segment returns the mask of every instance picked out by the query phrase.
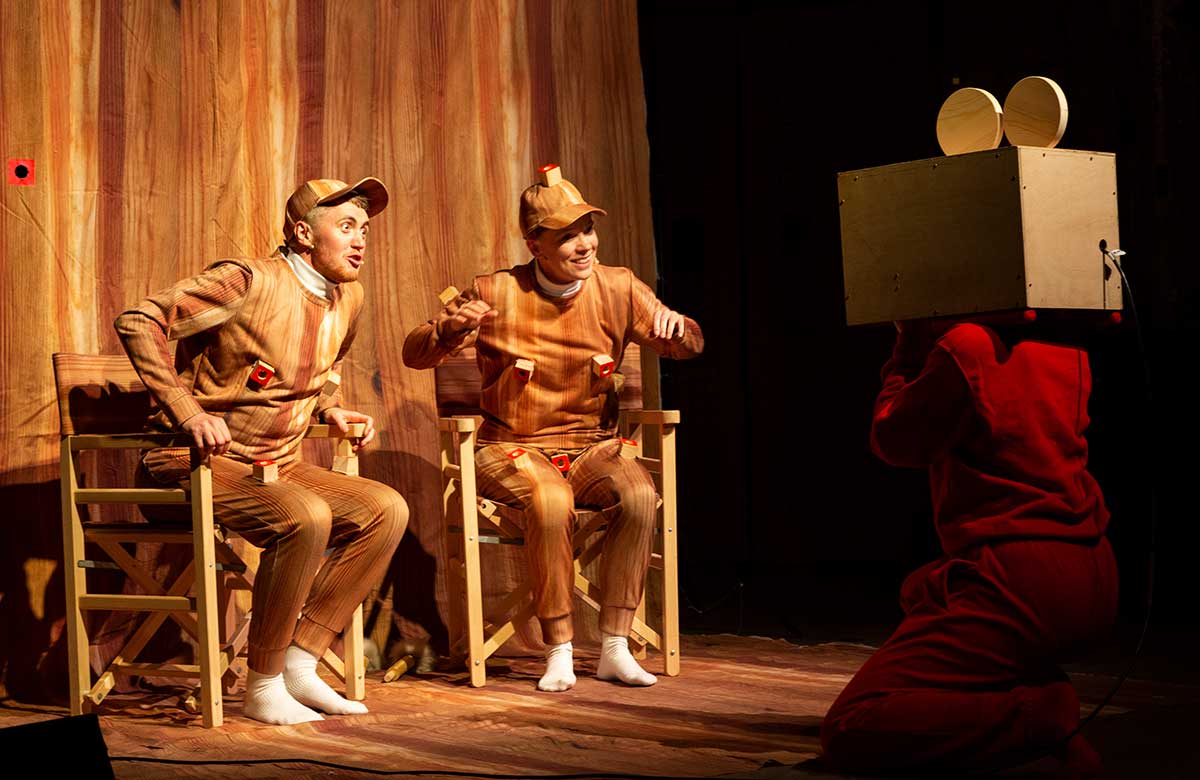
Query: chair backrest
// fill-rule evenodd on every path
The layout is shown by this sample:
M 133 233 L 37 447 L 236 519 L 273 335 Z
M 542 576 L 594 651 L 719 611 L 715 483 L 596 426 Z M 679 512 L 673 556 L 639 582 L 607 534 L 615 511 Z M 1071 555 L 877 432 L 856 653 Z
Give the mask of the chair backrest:
M 97 355 L 70 353 L 55 353 L 52 357 L 53 362 L 62 435 L 141 432 L 151 410 L 151 397 L 125 355 Z
M 480 388 L 481 376 L 476 360 L 475 348 L 469 348 L 449 357 L 435 369 L 435 380 L 438 411 L 439 416 L 470 415 L 480 415 Z M 642 391 L 643 387 L 640 348 L 636 343 L 630 343 L 626 348 L 618 372 L 624 377 L 619 397 L 620 409 L 641 409 L 643 404 Z

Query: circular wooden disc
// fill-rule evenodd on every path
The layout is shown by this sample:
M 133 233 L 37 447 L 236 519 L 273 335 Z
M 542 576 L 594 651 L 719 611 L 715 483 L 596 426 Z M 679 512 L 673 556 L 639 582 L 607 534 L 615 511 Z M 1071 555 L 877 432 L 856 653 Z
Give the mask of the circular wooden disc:
M 1018 82 L 1010 91 L 1004 103 L 1004 127 L 1007 138 L 1010 144 L 1054 148 L 1061 139 L 1067 125 L 1068 111 L 1066 99 L 1062 90 L 1053 80 L 1043 77 L 1027 77 Z
M 987 91 L 975 88 L 962 88 L 951 94 L 942 105 L 937 118 L 937 136 L 939 144 L 944 154 L 952 155 L 997 148 L 1002 136 L 1002 114 L 999 102 Z

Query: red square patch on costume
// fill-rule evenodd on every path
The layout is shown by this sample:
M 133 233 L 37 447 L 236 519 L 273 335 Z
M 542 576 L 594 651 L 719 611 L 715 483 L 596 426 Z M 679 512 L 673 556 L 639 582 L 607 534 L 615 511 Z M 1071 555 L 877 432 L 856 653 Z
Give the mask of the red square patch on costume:
M 35 182 L 35 161 L 31 159 L 10 158 L 7 163 L 7 183 L 11 185 L 24 186 L 32 186 Z
M 561 472 L 566 473 L 570 468 L 570 459 L 568 455 L 564 454 L 559 454 L 552 457 L 551 460 L 552 464 Z

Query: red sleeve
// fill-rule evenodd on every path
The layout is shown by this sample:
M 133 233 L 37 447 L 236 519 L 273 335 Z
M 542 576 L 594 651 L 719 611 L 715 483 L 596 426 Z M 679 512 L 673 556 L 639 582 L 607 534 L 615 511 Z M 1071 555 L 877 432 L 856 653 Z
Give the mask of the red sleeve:
M 892 357 L 882 369 L 883 388 L 876 400 L 871 430 L 871 447 L 873 452 L 884 461 L 897 466 L 924 467 L 938 459 L 966 435 L 974 419 L 974 409 L 969 385 L 953 357 L 942 347 L 934 345 L 930 348 L 925 338 L 900 333 Z

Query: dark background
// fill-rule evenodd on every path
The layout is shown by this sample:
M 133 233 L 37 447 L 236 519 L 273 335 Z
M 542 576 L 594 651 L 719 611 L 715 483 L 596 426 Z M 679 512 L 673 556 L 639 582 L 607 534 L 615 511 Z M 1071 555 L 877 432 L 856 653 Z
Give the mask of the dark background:
M 1024 76 L 1047 75 L 1064 88 L 1070 117 L 1060 148 L 1116 152 L 1122 249 L 1144 335 L 1153 398 L 1148 403 L 1143 358 L 1127 307 L 1125 326 L 1092 337 L 1091 465 L 1113 514 L 1110 531 L 1122 575 L 1122 622 L 1134 631 L 1146 612 L 1153 517 L 1157 516 L 1154 624 L 1163 631 L 1200 626 L 1191 578 L 1198 523 L 1192 394 L 1200 279 L 1193 229 L 1196 195 L 1198 4 L 1177 1 L 971 4 L 940 2 L 643 2 L 638 15 L 649 119 L 652 195 L 662 297 L 671 307 L 697 317 L 706 331 L 707 353 L 693 362 L 663 361 L 664 405 L 680 409 L 680 519 L 684 630 L 759 633 L 801 640 L 862 638 L 876 641 L 901 616 L 895 598 L 904 573 L 937 556 L 925 472 L 887 467 L 867 450 L 871 407 L 894 335 L 890 326 L 845 327 L 836 172 L 939 156 L 934 126 L 940 103 L 959 86 L 983 87 L 1000 99 Z

